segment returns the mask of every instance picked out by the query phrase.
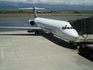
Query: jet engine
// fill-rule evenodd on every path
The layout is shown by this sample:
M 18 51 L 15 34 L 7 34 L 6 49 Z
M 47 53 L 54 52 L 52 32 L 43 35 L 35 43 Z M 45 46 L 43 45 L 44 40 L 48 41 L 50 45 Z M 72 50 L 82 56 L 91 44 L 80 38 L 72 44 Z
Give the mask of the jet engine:
M 29 20 L 28 22 L 30 26 L 34 26 L 35 24 L 36 23 L 32 20 Z
M 35 22 L 33 20 L 29 20 L 28 23 L 28 25 L 32 27 L 36 26 Z M 28 29 L 30 30 L 27 30 L 27 32 L 34 32 L 36 31 L 32 29 Z

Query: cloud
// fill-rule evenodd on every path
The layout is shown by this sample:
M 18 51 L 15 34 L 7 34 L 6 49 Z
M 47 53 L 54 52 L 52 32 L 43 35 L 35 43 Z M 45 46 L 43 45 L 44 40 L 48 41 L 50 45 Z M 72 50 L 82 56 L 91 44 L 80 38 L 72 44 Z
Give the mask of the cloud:
M 20 2 L 33 3 L 38 3 L 51 4 L 61 4 L 74 5 L 93 5 L 93 0 L 79 0 L 81 1 L 77 0 L 0 0 L 1 1 L 9 1 Z
M 7 1 L 18 2 L 26 2 L 28 0 L 0 0 L 1 1 Z

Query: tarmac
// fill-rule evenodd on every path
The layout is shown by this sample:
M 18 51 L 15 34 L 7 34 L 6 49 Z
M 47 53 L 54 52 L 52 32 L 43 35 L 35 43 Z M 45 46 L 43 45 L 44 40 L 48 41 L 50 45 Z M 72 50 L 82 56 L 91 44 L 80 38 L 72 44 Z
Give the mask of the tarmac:
M 76 49 L 70 49 L 70 48 L 67 42 L 50 34 L 46 34 L 42 32 L 40 35 L 34 35 L 34 33 L 28 33 L 25 31 L 9 31 L 5 32 L 0 32 L 0 70 L 93 70 L 93 62 L 84 57 L 82 57 L 82 56 L 78 54 L 78 50 Z M 91 36 L 92 37 L 93 39 L 93 36 Z

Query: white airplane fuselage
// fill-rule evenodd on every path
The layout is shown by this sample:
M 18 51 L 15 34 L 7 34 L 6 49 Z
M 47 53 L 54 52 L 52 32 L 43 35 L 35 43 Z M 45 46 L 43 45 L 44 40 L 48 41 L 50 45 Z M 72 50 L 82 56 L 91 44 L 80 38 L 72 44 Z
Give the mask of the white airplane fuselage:
M 63 38 L 69 41 L 76 41 L 79 37 L 79 36 L 76 30 L 74 29 L 73 28 L 70 24 L 69 22 L 65 21 L 51 19 L 43 18 L 38 17 L 36 12 L 36 8 L 35 7 L 31 8 L 33 9 L 34 15 L 34 20 L 30 20 L 28 21 L 31 27 L 18 27 L 4 26 L 0 26 L 0 28 L 4 28 L 5 30 L 5 28 L 16 29 L 23 29 L 24 31 L 24 29 L 28 31 L 29 33 L 29 29 L 31 31 L 32 29 L 32 33 L 34 30 L 37 35 L 38 31 L 39 30 L 40 30 L 48 32 Z M 23 7 L 22 9 L 24 9 Z M 28 7 L 27 9 L 29 9 Z
M 53 34 L 63 38 L 70 41 L 74 41 L 78 39 L 79 36 L 76 30 L 72 28 L 72 27 L 69 22 L 57 20 L 50 19 L 42 18 L 36 17 L 38 18 L 34 18 L 35 25 L 38 27 L 41 27 L 43 31 L 49 32 Z

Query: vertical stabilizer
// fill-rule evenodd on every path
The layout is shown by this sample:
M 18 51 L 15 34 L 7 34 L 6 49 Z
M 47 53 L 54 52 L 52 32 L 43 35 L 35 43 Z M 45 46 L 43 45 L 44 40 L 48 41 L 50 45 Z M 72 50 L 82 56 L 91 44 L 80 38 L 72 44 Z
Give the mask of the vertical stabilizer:
M 35 7 L 33 7 L 34 17 L 37 18 L 37 13 Z
M 42 10 L 46 8 L 42 8 L 34 7 L 32 8 L 18 8 L 22 10 L 23 9 L 23 10 L 26 9 L 33 9 L 34 14 L 34 18 L 37 18 L 37 14 L 36 9 L 42 9 Z

